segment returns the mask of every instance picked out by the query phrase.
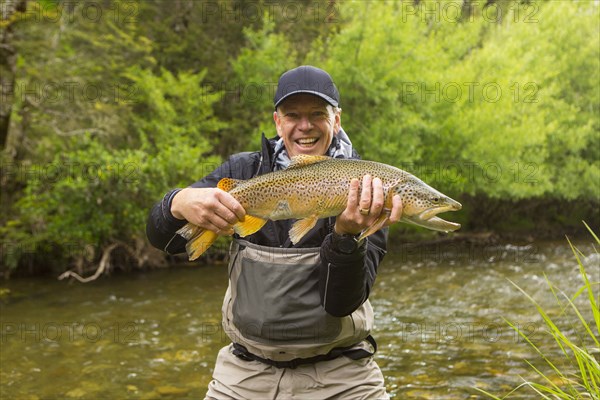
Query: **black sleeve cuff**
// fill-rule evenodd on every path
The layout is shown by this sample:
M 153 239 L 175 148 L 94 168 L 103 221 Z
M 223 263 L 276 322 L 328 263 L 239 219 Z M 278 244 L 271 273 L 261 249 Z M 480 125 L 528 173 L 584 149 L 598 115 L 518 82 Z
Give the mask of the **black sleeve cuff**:
M 163 198 L 161 205 L 161 209 L 163 217 L 168 226 L 177 230 L 184 226 L 187 222 L 186 220 L 182 220 L 175 217 L 173 215 L 171 212 L 172 201 L 176 194 L 180 192 L 183 189 L 177 188 L 168 192 Z

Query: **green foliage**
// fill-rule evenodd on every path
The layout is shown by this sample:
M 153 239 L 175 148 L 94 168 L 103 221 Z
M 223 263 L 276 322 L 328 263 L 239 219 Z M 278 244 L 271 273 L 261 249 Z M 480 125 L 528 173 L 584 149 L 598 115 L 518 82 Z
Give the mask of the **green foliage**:
M 485 174 L 477 174 L 465 189 L 471 193 L 482 191 L 490 196 L 521 198 L 546 195 L 571 199 L 580 197 L 593 198 L 599 193 L 598 179 L 599 158 L 594 142 L 598 142 L 598 96 L 592 85 L 584 85 L 585 89 L 577 96 L 565 96 L 563 91 L 578 91 L 576 87 L 564 83 L 581 76 L 585 82 L 591 77 L 596 83 L 600 80 L 597 42 L 584 39 L 587 34 L 566 33 L 570 28 L 587 31 L 591 37 L 598 36 L 597 5 L 590 3 L 577 5 L 564 2 L 549 2 L 538 6 L 539 12 L 531 23 L 522 20 L 528 8 L 524 6 L 513 8 L 502 25 L 494 27 L 484 45 L 453 70 L 454 76 L 461 82 L 473 81 L 503 91 L 497 100 L 493 90 L 481 92 L 482 100 L 457 102 L 457 112 L 450 114 L 449 124 L 464 145 L 459 155 L 465 161 L 472 160 L 481 165 L 494 164 L 503 172 L 497 179 L 487 179 Z M 578 22 L 563 28 L 565 18 Z M 575 49 L 583 54 L 564 57 Z M 573 176 L 579 176 L 578 182 L 571 181 Z M 585 101 L 576 100 L 582 94 Z
M 149 70 L 145 70 L 138 67 L 130 67 L 125 74 L 136 88 L 138 95 L 136 101 L 133 105 L 131 127 L 142 139 L 142 148 L 152 154 L 165 147 L 184 141 L 187 146 L 194 146 L 205 150 L 209 144 L 207 136 L 225 126 L 214 117 L 212 105 L 218 98 L 218 94 L 210 93 L 203 84 L 206 71 L 194 74 L 182 72 L 176 76 L 163 68 L 159 75 L 155 75 Z
M 68 253 L 48 250 L 68 241 L 95 248 L 95 255 L 115 241 L 130 243 L 143 240 L 146 211 L 171 187 L 184 186 L 210 172 L 221 158 L 237 151 L 258 149 L 260 132 L 273 137 L 272 100 L 279 74 L 302 63 L 325 68 L 334 78 L 341 92 L 342 124 L 363 157 L 403 167 L 453 197 L 477 203 L 461 215 L 463 227 L 480 227 L 495 214 L 485 210 L 500 202 L 509 209 L 514 204 L 597 204 L 600 197 L 600 54 L 597 2 L 531 1 L 500 0 L 492 2 L 347 1 L 315 0 L 194 2 L 185 0 L 162 2 L 129 1 L 73 2 L 30 0 L 27 11 L 10 20 L 17 55 L 15 93 L 6 152 L 2 156 L 3 169 L 20 171 L 2 177 L 2 235 L 18 248 L 5 254 L 4 266 L 16 267 L 26 253 L 50 255 L 56 265 L 74 260 Z M 101 18 L 88 14 L 101 6 Z M 522 222 L 521 226 L 533 226 L 533 218 Z M 521 217 L 503 219 L 506 225 Z
M 498 15 L 482 3 L 473 3 L 470 15 L 457 18 L 450 11 L 455 3 L 443 1 L 417 6 L 404 2 L 352 2 L 352 20 L 324 46 L 316 46 L 308 62 L 320 63 L 335 77 L 342 94 L 343 123 L 364 157 L 402 166 L 447 191 L 516 199 L 544 196 L 568 199 L 582 198 L 597 199 L 600 192 L 600 129 L 598 93 L 600 51 L 598 44 L 598 4 L 593 2 L 501 3 Z
M 144 228 L 149 206 L 158 201 L 169 187 L 185 186 L 214 169 L 220 159 L 207 155 L 211 149 L 204 135 L 220 128 L 221 124 L 212 114 L 212 104 L 217 96 L 203 92 L 202 81 L 204 74 L 181 74 L 177 77 L 166 71 L 155 77 L 150 71 L 131 68 L 127 74 L 139 90 L 129 131 L 133 142 L 139 143 L 138 147 L 117 149 L 112 148 L 97 137 L 88 133 L 71 138 L 63 145 L 71 150 L 65 153 L 55 153 L 50 162 L 19 166 L 26 178 L 24 191 L 16 204 L 17 214 L 3 228 L 10 243 L 20 243 L 20 248 L 34 249 L 37 253 L 59 248 L 54 264 L 64 266 L 71 262 L 96 262 L 101 251 L 116 241 L 135 246 L 136 241 L 144 239 Z M 18 265 L 19 252 L 11 252 L 5 267 L 14 268 Z M 91 255 L 83 251 L 72 250 L 92 249 Z
M 85 18 L 86 13 L 98 6 L 95 2 L 91 8 L 84 2 L 65 4 L 58 2 L 48 2 L 43 4 L 28 2 L 29 9 L 16 43 L 19 60 L 17 72 L 15 113 L 19 123 L 13 126 L 14 131 L 22 130 L 29 145 L 18 149 L 24 152 L 22 156 L 41 162 L 49 162 L 48 154 L 71 149 L 64 147 L 70 141 L 61 139 L 78 135 L 87 130 L 101 137 L 104 142 L 114 147 L 129 146 L 127 127 L 123 122 L 129 119 L 129 104 L 135 102 L 136 89 L 123 74 L 132 63 L 142 68 L 150 68 L 156 63 L 152 55 L 152 43 L 138 32 L 135 24 L 128 22 L 121 13 L 134 3 L 113 2 L 112 7 L 102 8 L 102 18 Z
M 228 108 L 231 113 L 231 124 L 224 132 L 224 139 L 230 138 L 244 146 L 239 150 L 254 150 L 260 145 L 260 132 L 264 132 L 269 137 L 274 136 L 273 107 L 273 97 L 279 76 L 287 70 L 297 65 L 295 60 L 297 55 L 291 44 L 284 35 L 273 31 L 274 24 L 266 22 L 261 30 L 257 31 L 246 29 L 245 33 L 248 44 L 232 62 L 232 67 L 235 74 L 232 82 L 237 92 L 237 97 L 228 103 Z M 240 136 L 245 139 L 240 142 Z
M 543 352 L 526 333 L 510 322 L 508 323 L 536 352 L 544 362 L 550 372 L 546 373 L 531 362 L 527 362 L 540 378 L 540 382 L 533 382 L 527 381 L 520 385 L 503 398 L 510 398 L 517 395 L 517 391 L 523 388 L 530 388 L 542 398 L 547 399 L 579 399 L 583 398 L 600 399 L 600 361 L 594 356 L 600 354 L 600 343 L 598 335 L 600 331 L 600 312 L 594 287 L 600 284 L 590 280 L 582 259 L 583 254 L 569 241 L 571 247 L 579 267 L 579 272 L 584 285 L 571 297 L 558 289 L 546 278 L 549 287 L 561 310 L 561 317 L 567 317 L 571 315 L 576 318 L 577 324 L 559 324 L 555 318 L 550 317 L 540 304 L 516 284 L 511 282 L 536 308 L 548 328 L 548 332 L 554 339 L 558 347 L 564 356 L 564 360 L 557 360 Z M 589 312 L 577 306 L 574 301 L 582 295 L 586 297 L 590 308 Z M 600 245 L 600 240 L 586 224 L 589 231 L 596 240 L 597 245 Z M 481 389 L 476 389 L 492 398 L 501 399 Z M 567 367 L 561 367 L 559 361 L 566 361 Z M 589 314 L 593 318 L 593 323 L 588 322 Z M 596 250 L 596 256 L 600 255 Z
M 327 43 L 326 47 L 316 49 L 309 59 L 322 60 L 324 66 L 335 77 L 341 92 L 344 125 L 364 157 L 402 166 L 414 172 L 420 163 L 433 164 L 448 161 L 446 157 L 455 155 L 454 148 L 460 148 L 462 144 L 455 141 L 444 122 L 446 114 L 451 112 L 446 104 L 440 102 L 438 86 L 446 80 L 447 70 L 462 58 L 468 50 L 478 44 L 482 23 L 478 21 L 463 25 L 450 20 L 426 21 L 426 9 L 401 2 L 352 2 L 352 21 Z

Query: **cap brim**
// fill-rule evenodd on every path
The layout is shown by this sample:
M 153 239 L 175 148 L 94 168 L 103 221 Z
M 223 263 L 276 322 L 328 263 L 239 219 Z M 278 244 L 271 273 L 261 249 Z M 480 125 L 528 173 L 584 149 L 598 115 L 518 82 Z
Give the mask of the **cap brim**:
M 311 94 L 321 98 L 331 105 L 335 107 L 338 107 L 338 102 L 328 96 L 316 91 L 306 90 L 299 90 L 288 93 L 280 99 L 279 99 L 277 103 L 275 103 L 275 108 L 277 108 L 284 100 L 293 95 L 302 93 Z

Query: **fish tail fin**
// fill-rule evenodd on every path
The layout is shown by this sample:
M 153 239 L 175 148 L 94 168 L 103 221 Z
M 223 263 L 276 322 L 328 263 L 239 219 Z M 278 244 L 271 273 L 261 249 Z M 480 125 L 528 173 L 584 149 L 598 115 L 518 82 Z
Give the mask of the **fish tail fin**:
M 214 243 L 218 236 L 217 234 L 209 230 L 206 230 L 189 223 L 176 232 L 188 241 L 186 245 L 186 250 L 190 261 L 196 260 L 199 257 Z
M 247 214 L 242 221 L 236 223 L 233 227 L 234 230 L 239 236 L 244 237 L 254 233 L 259 230 L 266 224 L 267 220 Z
M 243 180 L 239 180 L 231 178 L 223 178 L 217 183 L 217 188 L 228 192 L 237 186 Z
M 217 234 L 209 230 L 203 230 L 199 235 L 191 240 L 186 244 L 186 248 L 190 261 L 196 260 L 199 257 L 214 243 L 218 236 Z

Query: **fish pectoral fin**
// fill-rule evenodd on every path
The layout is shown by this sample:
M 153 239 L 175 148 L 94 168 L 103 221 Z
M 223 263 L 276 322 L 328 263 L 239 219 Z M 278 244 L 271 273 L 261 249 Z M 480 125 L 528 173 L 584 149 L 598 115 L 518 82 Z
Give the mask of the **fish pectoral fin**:
M 267 220 L 247 214 L 243 221 L 239 222 L 233 226 L 234 231 L 240 236 L 243 237 L 250 235 L 256 232 L 262 228 L 266 224 Z
M 318 215 L 312 215 L 312 216 L 296 221 L 292 226 L 289 232 L 290 239 L 293 244 L 297 244 L 316 224 L 318 219 Z
M 189 240 L 186 245 L 186 250 L 190 261 L 196 260 L 198 258 L 214 243 L 218 236 L 217 234 L 209 230 L 204 230 L 192 225 L 196 229 L 196 233 Z
M 362 232 L 358 239 L 359 242 L 365 238 L 371 235 L 379 230 L 384 227 L 385 224 L 389 218 L 391 211 L 390 209 L 384 208 L 379 216 L 372 225 Z
M 291 162 L 287 168 L 290 169 L 297 168 L 316 163 L 332 159 L 332 157 L 325 156 L 303 155 L 299 155 L 291 157 Z
M 223 178 L 217 183 L 217 188 L 228 192 L 237 186 L 243 180 L 239 180 L 231 178 Z

